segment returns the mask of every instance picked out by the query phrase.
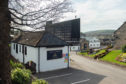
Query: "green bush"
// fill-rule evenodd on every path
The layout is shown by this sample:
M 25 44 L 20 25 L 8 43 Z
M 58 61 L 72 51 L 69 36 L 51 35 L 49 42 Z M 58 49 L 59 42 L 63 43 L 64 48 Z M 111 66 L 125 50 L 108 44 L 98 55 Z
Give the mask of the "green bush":
M 29 84 L 29 83 L 31 79 L 31 71 L 26 69 L 16 68 L 11 71 L 11 76 L 12 84 Z
M 126 53 L 126 45 L 122 47 L 122 52 L 125 53 Z
M 34 84 L 48 84 L 48 82 L 44 80 L 40 80 L 36 79 L 36 80 L 31 83 Z
M 10 62 L 11 66 L 13 69 L 18 68 L 24 68 L 24 65 L 20 63 L 14 63 L 11 59 Z

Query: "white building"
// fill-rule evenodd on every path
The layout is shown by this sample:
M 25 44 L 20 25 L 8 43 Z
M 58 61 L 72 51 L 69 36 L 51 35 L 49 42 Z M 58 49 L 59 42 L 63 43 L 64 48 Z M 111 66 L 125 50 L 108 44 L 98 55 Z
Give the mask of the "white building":
M 86 40 L 89 41 L 89 48 L 100 48 L 100 40 L 95 37 L 85 37 Z
M 75 45 L 77 46 L 72 46 L 68 47 L 70 48 L 70 51 L 80 51 L 80 45 Z
M 51 34 L 47 32 L 43 31 L 44 32 L 22 32 L 21 36 L 20 36 L 14 40 L 12 41 L 11 46 L 11 55 L 13 56 L 21 62 L 25 64 L 31 61 L 35 63 L 36 65 L 36 72 L 42 72 L 54 70 L 58 69 L 67 68 L 69 67 L 69 47 L 66 42 Z

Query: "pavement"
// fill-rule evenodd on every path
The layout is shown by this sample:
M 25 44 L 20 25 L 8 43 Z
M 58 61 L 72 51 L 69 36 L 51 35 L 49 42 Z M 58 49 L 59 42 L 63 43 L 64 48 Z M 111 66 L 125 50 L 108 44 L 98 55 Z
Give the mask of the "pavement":
M 109 64 L 100 62 L 92 59 L 86 58 L 78 55 L 77 56 L 75 52 L 71 52 L 70 56 L 71 60 L 70 68 L 47 72 L 39 73 L 34 76 L 38 77 L 40 79 L 44 79 L 48 81 L 49 83 L 50 84 L 126 84 L 126 69 L 121 68 L 114 65 Z

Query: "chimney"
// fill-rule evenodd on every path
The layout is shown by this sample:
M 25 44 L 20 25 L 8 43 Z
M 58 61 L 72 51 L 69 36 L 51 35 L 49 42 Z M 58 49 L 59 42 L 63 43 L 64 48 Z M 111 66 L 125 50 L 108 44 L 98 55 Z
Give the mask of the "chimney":
M 47 21 L 46 23 L 46 27 L 47 26 L 52 24 L 52 21 Z

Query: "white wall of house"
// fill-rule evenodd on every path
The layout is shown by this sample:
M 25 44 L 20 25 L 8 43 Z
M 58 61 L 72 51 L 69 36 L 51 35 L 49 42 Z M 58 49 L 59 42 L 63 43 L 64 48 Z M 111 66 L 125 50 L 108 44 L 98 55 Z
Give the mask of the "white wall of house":
M 100 40 L 96 38 L 93 38 L 89 40 L 89 48 L 100 48 Z
M 80 50 L 80 46 L 70 46 L 70 50 L 73 51 L 79 51 Z
M 38 48 L 32 47 L 25 45 L 23 46 L 27 47 L 27 55 L 24 54 L 24 62 L 26 63 L 30 61 L 34 61 L 32 62 L 36 63 L 36 71 L 38 71 Z M 15 43 L 11 43 L 11 55 L 13 56 L 18 60 L 23 63 L 23 59 L 22 46 L 23 45 L 19 44 L 18 45 L 18 53 L 16 53 L 16 46 L 14 50 L 14 44 L 17 44 Z M 20 50 L 20 45 L 21 45 L 21 53 Z
M 40 66 L 40 72 L 42 72 L 54 70 L 58 69 L 67 68 L 68 67 L 68 63 L 65 63 L 65 57 L 64 57 L 57 59 L 47 60 L 47 51 L 58 50 L 62 50 L 62 54 L 68 54 L 68 47 L 66 46 L 64 47 L 52 48 L 48 48 L 44 47 L 40 48 L 40 56 L 41 54 L 40 59 L 40 64 L 41 68 Z
M 47 60 L 47 51 L 58 50 L 62 50 L 62 54 L 68 54 L 68 46 L 63 47 L 51 48 L 44 47 L 40 47 L 40 72 L 42 72 L 54 70 L 59 69 L 66 68 L 68 67 L 68 63 L 65 62 L 65 57 L 64 57 L 57 59 Z M 24 63 L 25 62 L 26 63 L 30 61 L 34 61 L 32 62 L 36 63 L 36 69 L 37 73 L 39 71 L 38 68 L 38 48 L 24 45 L 27 47 L 27 55 L 24 55 L 25 59 Z M 20 50 L 20 44 L 18 44 L 18 53 L 16 53 L 16 46 L 14 50 L 14 44 L 17 44 L 15 43 L 11 43 L 11 55 L 13 56 L 21 62 L 23 62 L 22 46 L 21 44 L 21 53 Z

